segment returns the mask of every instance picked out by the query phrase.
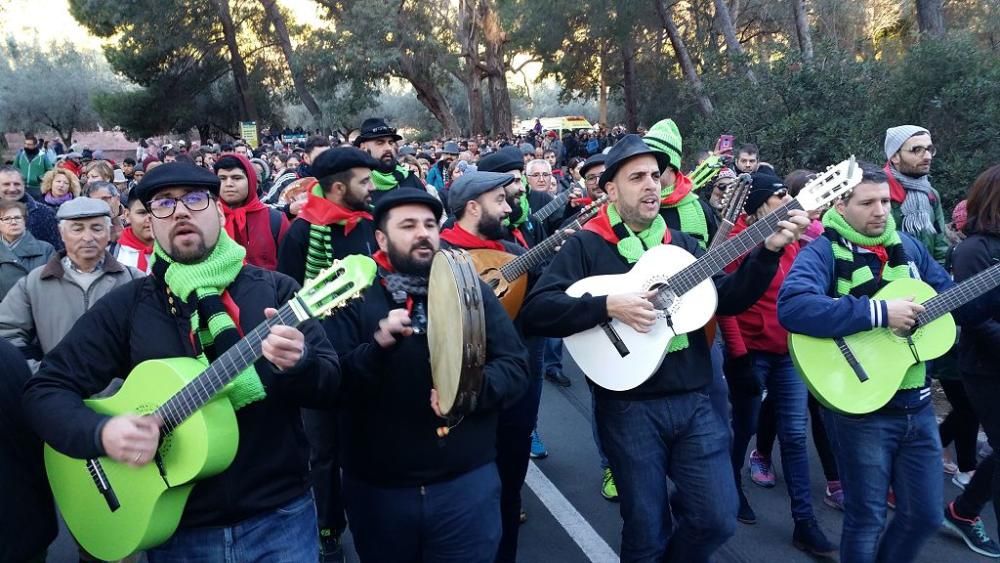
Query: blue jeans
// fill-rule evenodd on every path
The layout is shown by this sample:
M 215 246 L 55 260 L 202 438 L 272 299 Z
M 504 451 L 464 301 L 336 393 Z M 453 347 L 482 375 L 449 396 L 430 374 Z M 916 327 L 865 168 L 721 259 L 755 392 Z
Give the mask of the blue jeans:
M 710 348 L 710 352 L 713 374 L 712 382 L 709 391 L 713 408 L 722 420 L 725 427 L 728 431 L 731 425 L 729 424 L 731 413 L 729 398 L 729 388 L 723 370 L 724 358 L 724 354 L 721 336 L 717 335 L 715 340 Z
M 592 432 L 596 447 L 599 455 L 602 471 L 610 467 L 609 461 L 602 445 L 597 425 L 596 406 L 597 400 L 592 388 L 591 390 L 592 406 L 592 418 L 591 420 Z
M 501 533 L 500 512 L 500 482 L 495 464 L 489 463 L 448 481 L 419 487 L 397 488 L 384 488 L 372 486 L 344 474 L 343 491 L 349 524 L 358 555 L 363 562 L 424 563 L 492 563 L 496 555 Z
M 562 339 L 556 338 L 545 338 L 542 353 L 542 363 L 541 370 L 543 374 L 554 373 L 562 373 L 562 362 L 563 346 Z
M 713 409 L 707 389 L 647 400 L 621 400 L 598 396 L 596 403 L 596 415 L 599 434 L 615 476 L 623 521 L 621 557 L 622 562 L 673 562 L 694 563 L 705 562 L 735 531 L 737 499 L 729 458 L 729 431 Z M 668 492 L 666 476 L 677 485 L 678 494 L 672 503 Z M 678 525 L 673 527 L 671 505 Z
M 311 492 L 298 498 L 273 511 L 250 518 L 230 527 L 180 529 L 165 543 L 146 552 L 149 563 L 238 563 L 263 561 L 285 563 L 297 563 L 305 561 L 317 561 L 319 556 L 319 541 L 315 505 Z
M 859 417 L 846 417 L 823 408 L 824 420 L 836 458 L 844 493 L 845 516 L 840 551 L 841 563 L 905 563 L 915 561 L 925 541 L 940 528 L 943 517 L 943 497 L 941 447 L 937 423 L 931 404 L 927 404 L 915 410 L 890 413 L 882 411 Z M 890 485 L 896 494 L 896 515 L 882 534 L 886 521 L 886 499 Z

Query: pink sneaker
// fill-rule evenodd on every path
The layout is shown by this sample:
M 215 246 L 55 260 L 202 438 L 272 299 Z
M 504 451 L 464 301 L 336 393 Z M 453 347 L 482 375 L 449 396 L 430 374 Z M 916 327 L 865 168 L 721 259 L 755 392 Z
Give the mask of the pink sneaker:
M 755 448 L 750 454 L 749 460 L 751 481 L 759 486 L 767 488 L 774 488 L 776 481 L 770 458 L 758 453 Z

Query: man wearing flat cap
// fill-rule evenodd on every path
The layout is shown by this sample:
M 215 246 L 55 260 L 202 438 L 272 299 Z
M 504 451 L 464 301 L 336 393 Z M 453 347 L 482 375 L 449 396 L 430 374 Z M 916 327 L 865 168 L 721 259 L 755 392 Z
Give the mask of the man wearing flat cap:
M 444 142 L 440 157 L 430 168 L 427 175 L 427 183 L 435 187 L 439 194 L 443 194 L 447 185 L 451 182 L 448 171 L 450 166 L 453 161 L 458 158 L 460 151 L 458 144 L 452 141 Z
M 552 196 L 544 192 L 530 190 L 523 176 L 524 160 L 518 147 L 507 146 L 479 160 L 478 171 L 506 173 L 518 180 L 506 186 L 507 200 L 511 208 L 511 213 L 507 221 L 511 232 L 506 239 L 517 242 L 526 248 L 531 248 L 543 240 L 547 235 L 543 223 L 533 218 L 532 214 L 551 202 Z
M 712 406 L 708 390 L 714 378 L 709 346 L 703 328 L 663 343 L 666 355 L 659 368 L 643 384 L 626 391 L 613 391 L 595 385 L 595 417 L 598 433 L 616 482 L 623 520 L 621 561 L 705 562 L 736 530 L 737 498 L 730 459 L 730 434 L 727 423 Z M 649 293 L 614 293 L 604 296 L 571 297 L 565 292 L 574 282 L 590 276 L 627 273 L 650 247 L 671 244 L 697 257 L 705 253 L 694 238 L 669 228 L 660 213 L 661 197 L 660 175 L 668 164 L 667 154 L 648 147 L 638 135 L 625 135 L 610 151 L 599 184 L 607 192 L 610 203 L 560 250 L 527 298 L 520 317 L 527 334 L 562 338 L 616 319 L 637 331 L 648 332 L 659 319 Z M 763 294 L 775 273 L 785 246 L 794 242 L 809 223 L 804 212 L 796 211 L 778 225 L 778 230 L 751 252 L 737 272 L 713 277 L 718 293 L 718 314 L 734 315 L 748 308 Z M 680 493 L 671 503 L 666 476 L 675 483 Z
M 380 164 L 366 152 L 355 147 L 338 147 L 321 152 L 311 164 L 311 171 L 318 180 L 286 235 L 279 251 L 278 270 L 299 282 L 315 278 L 318 273 L 332 265 L 334 261 L 352 254 L 372 255 L 377 249 L 370 206 L 373 187 L 370 172 Z M 317 506 L 322 551 L 328 561 L 339 549 L 339 537 L 347 526 L 340 491 L 339 436 L 336 411 L 304 409 L 303 422 L 311 447 L 311 474 Z
M 107 250 L 111 229 L 110 209 L 104 201 L 88 198 L 76 198 L 63 204 L 58 211 L 59 230 L 65 249 L 53 255 L 47 264 L 34 270 L 17 282 L 0 304 L 0 335 L 19 348 L 36 370 L 39 361 L 59 343 L 79 318 L 100 299 L 116 288 L 144 275 L 139 270 L 120 264 Z
M 98 301 L 79 319 L 58 347 L 46 356 L 38 373 L 25 388 L 25 413 L 34 430 L 48 444 L 70 457 L 85 459 L 106 456 L 126 465 L 142 466 L 155 461 L 160 446 L 162 421 L 158 417 L 123 414 L 110 417 L 90 410 L 82 400 L 103 389 L 115 378 L 127 379 L 132 368 L 146 360 L 179 357 L 194 358 L 208 365 L 260 325 L 300 289 L 289 277 L 245 263 L 246 250 L 231 239 L 223 227 L 219 177 L 188 162 L 163 163 L 147 174 L 132 193 L 151 213 L 155 252 L 150 275 L 118 287 L 109 298 Z M 316 561 L 320 555 L 315 509 L 308 481 L 308 453 L 299 408 L 328 406 L 335 402 L 340 383 L 338 359 L 317 320 L 309 320 L 296 327 L 274 321 L 260 344 L 261 357 L 221 392 L 234 408 L 240 438 L 234 459 L 225 471 L 197 483 L 185 505 L 178 530 L 164 543 L 146 551 L 149 561 L 222 561 L 231 550 L 252 561 L 273 558 L 276 552 L 293 561 Z
M 372 197 L 375 204 L 385 193 L 398 188 L 412 188 L 424 190 L 424 186 L 419 178 L 411 173 L 407 166 L 397 163 L 397 144 L 402 138 L 393 127 L 389 126 L 383 118 L 367 118 L 360 127 L 360 134 L 354 139 L 354 145 L 367 153 L 380 162 L 379 170 L 373 170 L 371 175 L 375 188 Z
M 439 245 L 440 201 L 423 191 L 402 189 L 387 193 L 374 207 L 378 250 L 373 257 L 380 266 L 377 281 L 343 311 L 324 322 L 329 335 L 340 353 L 344 372 L 343 429 L 343 493 L 355 546 L 362 561 L 457 561 L 473 563 L 494 563 L 500 536 L 500 482 L 495 461 L 498 412 L 518 400 L 528 386 L 527 356 L 508 316 L 488 286 L 481 282 L 487 340 L 482 391 L 474 409 L 447 432 L 440 431 L 450 423 L 441 417 L 433 386 L 425 321 L 430 267 Z

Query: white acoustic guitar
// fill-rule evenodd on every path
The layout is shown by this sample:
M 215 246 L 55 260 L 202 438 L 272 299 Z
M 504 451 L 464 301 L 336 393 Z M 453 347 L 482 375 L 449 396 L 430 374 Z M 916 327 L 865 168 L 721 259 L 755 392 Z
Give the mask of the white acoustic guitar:
M 581 369 L 594 383 L 612 391 L 627 391 L 640 385 L 659 369 L 673 337 L 697 330 L 705 325 L 714 315 L 717 304 L 717 293 L 712 277 L 726 266 L 755 247 L 776 230 L 778 222 L 787 218 L 789 211 L 797 209 L 817 210 L 845 195 L 860 182 L 862 174 L 853 157 L 831 167 L 804 186 L 796 198 L 759 220 L 735 237 L 720 244 L 696 260 L 694 256 L 677 246 L 661 245 L 647 250 L 628 273 L 619 275 L 591 276 L 575 283 L 565 291 L 571 297 L 612 295 L 657 290 L 652 302 L 658 310 L 658 317 L 650 333 L 640 333 L 616 319 L 565 338 L 565 346 Z

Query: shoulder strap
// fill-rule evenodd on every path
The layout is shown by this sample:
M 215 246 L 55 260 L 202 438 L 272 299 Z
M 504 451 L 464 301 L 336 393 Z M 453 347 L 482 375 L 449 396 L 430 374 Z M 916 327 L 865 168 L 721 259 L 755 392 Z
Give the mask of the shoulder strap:
M 281 226 L 282 212 L 273 208 L 269 208 L 269 223 L 272 236 L 275 244 L 275 248 L 277 248 L 279 244 L 279 238 Z

